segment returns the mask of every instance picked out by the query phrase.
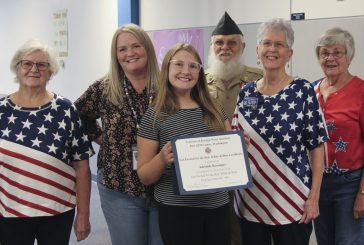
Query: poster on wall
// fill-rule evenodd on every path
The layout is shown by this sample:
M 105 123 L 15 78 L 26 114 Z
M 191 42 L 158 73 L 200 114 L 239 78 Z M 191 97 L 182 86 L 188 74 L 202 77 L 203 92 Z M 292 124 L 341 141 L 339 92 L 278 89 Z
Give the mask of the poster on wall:
M 192 45 L 198 52 L 203 62 L 204 53 L 204 49 L 203 44 L 204 43 L 203 36 L 203 29 L 199 28 L 197 29 L 188 29 L 178 30 L 158 31 L 153 33 L 153 42 L 155 49 L 159 65 L 161 65 L 164 57 L 166 53 L 170 47 L 177 43 L 187 43 Z
M 68 58 L 68 27 L 67 14 L 67 10 L 65 9 L 63 10 L 54 11 L 53 16 L 54 38 L 54 47 L 57 54 L 58 60 L 62 63 L 67 56 Z

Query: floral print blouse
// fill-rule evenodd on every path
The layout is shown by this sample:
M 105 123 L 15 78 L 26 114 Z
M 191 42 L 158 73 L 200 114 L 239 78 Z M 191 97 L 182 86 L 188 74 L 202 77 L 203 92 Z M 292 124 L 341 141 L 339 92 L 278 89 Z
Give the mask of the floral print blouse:
M 77 108 L 90 140 L 94 140 L 101 136 L 103 141 L 98 154 L 97 164 L 98 170 L 102 170 L 102 179 L 98 181 L 106 187 L 113 190 L 123 192 L 136 197 L 152 197 L 153 186 L 144 186 L 138 178 L 137 171 L 133 170 L 132 151 L 132 146 L 136 146 L 137 123 L 133 114 L 133 110 L 141 117 L 147 108 L 148 104 L 148 94 L 146 88 L 142 93 L 138 94 L 127 79 L 122 92 L 123 101 L 120 105 L 116 106 L 109 101 L 104 93 L 107 81 L 103 80 L 99 80 L 95 82 L 76 100 L 75 104 Z M 98 119 L 101 119 L 101 126 L 96 124 Z M 124 93 L 127 89 L 128 94 Z

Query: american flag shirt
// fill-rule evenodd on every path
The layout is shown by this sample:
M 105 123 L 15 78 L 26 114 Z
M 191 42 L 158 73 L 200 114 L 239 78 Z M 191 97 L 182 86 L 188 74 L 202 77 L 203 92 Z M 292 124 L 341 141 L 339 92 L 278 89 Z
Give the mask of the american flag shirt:
M 37 108 L 28 108 L 16 106 L 8 97 L 0 98 L 0 216 L 7 217 L 26 217 L 49 216 L 60 214 L 74 208 L 76 204 L 76 174 L 72 162 L 87 159 L 92 156 L 93 151 L 87 137 L 83 132 L 79 117 L 74 105 L 68 100 L 60 96 L 55 95 L 49 103 Z
M 349 171 L 360 169 L 364 167 L 364 81 L 355 75 L 350 82 L 337 91 L 330 94 L 324 102 L 320 87 L 322 80 L 317 81 L 315 87 L 316 95 L 324 113 L 325 118 L 330 140 L 325 143 L 325 173 L 339 175 Z
M 310 191 L 312 175 L 308 152 L 328 140 L 324 120 L 313 88 L 307 80 L 296 78 L 276 95 L 266 96 L 257 91 L 256 82 L 250 83 L 244 87 L 240 91 L 232 124 L 233 130 L 245 130 L 251 138 L 248 152 L 253 182 L 253 187 L 236 191 L 234 204 L 237 215 L 250 221 L 273 225 L 281 225 L 293 223 L 300 219 L 304 210 L 304 205 Z

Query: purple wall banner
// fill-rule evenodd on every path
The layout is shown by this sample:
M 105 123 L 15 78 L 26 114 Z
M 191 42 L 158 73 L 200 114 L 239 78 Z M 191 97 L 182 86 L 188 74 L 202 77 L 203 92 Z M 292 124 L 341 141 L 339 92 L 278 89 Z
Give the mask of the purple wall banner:
M 198 52 L 203 62 L 204 56 L 204 50 L 203 43 L 204 45 L 203 34 L 203 29 L 185 29 L 181 30 L 158 31 L 153 33 L 153 42 L 157 57 L 159 65 L 161 65 L 164 57 L 166 53 L 170 47 L 177 43 L 187 43 L 192 45 Z

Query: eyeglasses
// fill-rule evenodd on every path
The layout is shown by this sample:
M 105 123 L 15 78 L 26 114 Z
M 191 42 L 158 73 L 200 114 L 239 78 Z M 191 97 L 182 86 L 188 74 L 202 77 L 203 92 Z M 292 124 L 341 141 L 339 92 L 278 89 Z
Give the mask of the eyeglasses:
M 239 42 L 235 40 L 230 40 L 225 42 L 222 40 L 216 40 L 216 42 L 215 40 L 213 44 L 215 44 L 213 45 L 220 48 L 224 46 L 225 43 L 229 48 L 236 48 L 234 47 L 238 46 L 238 44 Z
M 266 48 L 270 48 L 269 47 L 273 46 L 278 49 L 282 49 L 287 48 L 289 47 L 287 43 L 278 41 L 279 42 L 275 42 L 268 40 L 262 40 L 258 43 L 261 45 Z
M 187 62 L 180 60 L 171 60 L 170 63 L 173 68 L 177 70 L 182 71 L 185 66 L 186 63 L 188 67 L 188 70 L 192 73 L 197 73 L 201 70 L 202 66 L 202 65 L 196 62 Z
M 324 51 L 319 54 L 319 57 L 324 60 L 330 59 L 328 58 L 331 56 L 335 59 L 339 59 L 345 55 L 347 54 L 345 52 L 337 51 L 332 52 L 332 53 Z
M 50 65 L 48 62 L 37 62 L 37 63 L 27 60 L 22 60 L 17 64 L 20 64 L 22 68 L 26 70 L 31 70 L 35 64 L 37 68 L 40 71 L 44 71 L 48 69 Z

